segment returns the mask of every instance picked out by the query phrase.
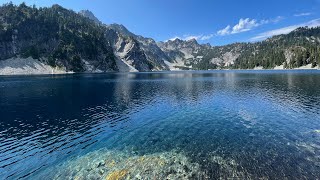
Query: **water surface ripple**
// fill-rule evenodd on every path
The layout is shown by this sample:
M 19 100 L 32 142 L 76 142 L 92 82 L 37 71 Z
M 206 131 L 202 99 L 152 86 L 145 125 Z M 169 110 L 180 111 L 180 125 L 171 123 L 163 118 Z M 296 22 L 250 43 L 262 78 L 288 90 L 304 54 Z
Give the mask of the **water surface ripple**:
M 252 179 L 320 179 L 320 71 L 217 71 L 199 72 L 87 74 L 34 76 L 0 76 L 0 179 L 57 179 L 74 178 L 81 175 L 92 176 L 86 172 L 80 172 L 82 167 L 93 167 L 100 163 L 102 156 L 106 161 L 116 157 L 116 166 L 112 161 L 110 168 L 104 161 L 104 169 L 100 169 L 92 178 L 105 178 L 111 171 L 127 168 L 119 172 L 138 178 L 137 172 L 144 168 L 159 168 L 145 174 L 152 178 L 163 178 L 167 177 L 197 179 L 241 178 Z M 159 166 L 149 167 L 148 163 L 158 162 Z M 76 173 L 73 166 L 79 166 Z M 135 167 L 127 167 L 131 162 Z M 127 164 L 120 164 L 126 160 Z

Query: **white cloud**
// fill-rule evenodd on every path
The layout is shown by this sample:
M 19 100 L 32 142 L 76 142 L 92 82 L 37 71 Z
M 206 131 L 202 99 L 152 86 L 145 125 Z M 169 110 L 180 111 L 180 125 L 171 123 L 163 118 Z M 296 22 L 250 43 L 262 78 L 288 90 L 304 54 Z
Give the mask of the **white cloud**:
M 251 18 L 242 19 L 242 17 L 239 21 L 239 23 L 235 25 L 232 29 L 231 34 L 236 34 L 242 32 L 250 31 L 253 28 L 259 26 L 259 25 L 255 19 L 249 19 Z
M 285 18 L 282 16 L 277 16 L 276 18 L 270 19 L 265 19 L 260 21 L 259 25 L 262 25 L 272 23 L 277 23 Z
M 304 23 L 290 26 L 282 28 L 269 31 L 259 34 L 256 36 L 251 38 L 250 41 L 259 41 L 264 40 L 270 37 L 277 35 L 283 34 L 287 34 L 300 27 L 304 27 L 306 26 L 311 27 L 315 27 L 320 26 L 320 17 L 319 19 L 315 19 L 311 21 Z
M 308 16 L 312 15 L 312 13 L 308 12 L 304 13 L 294 14 L 295 17 Z
M 204 35 L 199 39 L 203 41 L 205 40 L 208 40 L 214 37 L 214 34 L 210 34 L 208 35 Z
M 229 25 L 223 29 L 219 30 L 217 33 L 217 35 L 222 36 L 231 34 L 235 34 L 252 30 L 253 28 L 266 24 L 272 23 L 276 23 L 285 18 L 281 16 L 278 16 L 278 17 L 271 19 L 266 19 L 258 21 L 259 20 L 247 18 L 243 19 L 243 18 L 240 19 L 238 24 L 234 25 L 231 29 L 231 26 Z
M 214 37 L 214 34 L 210 34 L 206 35 L 185 35 L 181 37 L 180 36 L 176 36 L 172 38 L 168 39 L 172 41 L 176 39 L 187 40 L 191 40 L 193 39 L 203 41 L 208 40 Z
M 235 34 L 252 30 L 252 29 L 261 25 L 272 23 L 276 23 L 285 18 L 281 16 L 279 16 L 277 17 L 272 19 L 268 19 L 257 21 L 259 20 L 247 18 L 243 19 L 243 18 L 240 19 L 238 24 L 237 24 L 232 27 L 229 25 L 223 29 L 219 30 L 218 32 L 214 34 L 196 35 L 190 35 L 176 36 L 172 38 L 168 39 L 172 41 L 176 39 L 187 40 L 196 39 L 194 40 L 201 41 L 205 41 L 211 39 L 216 36 L 223 36 L 231 34 Z
M 227 35 L 231 33 L 230 31 L 231 27 L 229 24 L 227 27 L 223 29 L 218 31 L 217 34 L 221 36 Z
M 231 26 L 229 25 L 223 29 L 222 29 L 217 32 L 217 35 L 224 36 L 224 35 L 235 34 L 248 31 L 255 27 L 259 26 L 259 25 L 255 19 L 249 19 L 251 18 L 242 19 L 242 17 L 239 21 L 239 23 L 235 25 L 231 28 Z

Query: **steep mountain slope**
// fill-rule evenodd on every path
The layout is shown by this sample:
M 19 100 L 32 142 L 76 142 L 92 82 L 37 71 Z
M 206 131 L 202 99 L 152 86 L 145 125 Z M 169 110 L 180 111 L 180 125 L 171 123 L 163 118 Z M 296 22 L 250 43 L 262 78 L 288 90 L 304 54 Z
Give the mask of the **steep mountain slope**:
M 120 71 L 154 71 L 169 70 L 168 66 L 165 63 L 165 61 L 170 61 L 170 60 L 163 51 L 159 48 L 154 40 L 150 38 L 146 38 L 141 36 L 136 35 L 131 32 L 125 27 L 119 24 L 113 24 L 105 25 L 101 24 L 93 14 L 91 11 L 85 10 L 78 13 L 107 28 L 106 32 L 108 39 L 113 47 L 115 56 L 116 54 L 118 65 L 120 67 Z
M 4 60 L 16 57 L 20 59 L 24 59 L 31 57 L 46 65 L 57 67 L 66 71 L 81 72 L 128 71 L 153 71 L 170 70 L 163 60 L 168 60 L 167 57 L 156 44 L 154 40 L 135 35 L 127 30 L 124 26 L 118 25 L 104 25 L 89 11 L 81 11 L 78 13 L 63 8 L 58 5 L 55 5 L 49 8 L 41 8 L 29 7 L 24 4 L 17 6 L 10 3 L 0 7 L 0 60 Z
M 55 5 L 50 8 L 42 8 L 38 9 L 34 7 L 29 7 L 24 4 L 17 6 L 8 4 L 0 7 L 0 60 L 8 59 L 14 57 L 19 57 L 26 58 L 30 56 L 54 67 L 59 67 L 63 68 L 67 71 L 81 72 L 86 71 L 116 71 L 118 70 L 112 48 L 105 36 L 106 28 L 98 25 L 74 12 Z
M 114 31 L 118 37 L 118 41 L 115 41 L 115 39 L 112 39 L 112 43 L 116 54 L 117 54 L 120 59 L 131 65 L 140 71 L 154 71 L 169 70 L 168 66 L 165 63 L 165 61 L 170 61 L 170 60 L 163 51 L 159 48 L 154 40 L 150 38 L 145 38 L 141 36 L 138 36 L 132 33 L 126 28 L 122 25 L 116 24 L 105 25 L 110 32 Z M 137 66 L 144 66 L 144 68 L 140 70 Z M 138 62 L 138 61 L 142 63 L 131 63 L 134 62 Z
M 117 63 L 119 67 L 122 67 L 118 70 L 125 72 L 130 71 L 150 71 L 154 69 L 154 66 L 147 59 L 144 52 L 140 46 L 139 42 L 137 40 L 130 36 L 125 36 L 121 34 L 115 30 L 111 29 L 108 28 L 105 33 L 107 38 L 112 46 L 113 48 L 114 54 L 116 55 L 117 59 Z
M 82 10 L 78 12 L 80 13 L 79 14 L 92 20 L 96 23 L 101 24 L 103 23 L 96 17 L 95 16 L 91 11 L 87 10 Z

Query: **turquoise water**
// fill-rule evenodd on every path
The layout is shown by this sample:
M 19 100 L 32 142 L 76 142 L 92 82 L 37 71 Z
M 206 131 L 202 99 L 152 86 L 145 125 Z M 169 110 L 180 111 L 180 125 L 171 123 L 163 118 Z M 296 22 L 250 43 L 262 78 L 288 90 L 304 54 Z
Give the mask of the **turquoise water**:
M 224 179 L 228 178 L 253 179 L 261 178 L 268 179 L 320 179 L 320 71 L 313 71 L 218 71 L 198 72 L 89 74 L 0 77 L 0 179 L 111 179 L 117 176 L 126 179 Z

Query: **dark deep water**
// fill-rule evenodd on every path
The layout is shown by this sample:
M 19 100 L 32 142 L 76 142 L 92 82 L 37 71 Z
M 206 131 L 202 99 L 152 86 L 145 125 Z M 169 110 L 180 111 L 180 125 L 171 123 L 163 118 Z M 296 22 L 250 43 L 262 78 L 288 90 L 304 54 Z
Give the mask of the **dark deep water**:
M 91 157 L 90 162 L 100 161 L 103 153 L 113 152 L 111 157 L 119 158 L 95 178 L 105 178 L 110 171 L 126 165 L 114 165 L 128 157 L 121 153 L 142 157 L 141 163 L 150 163 L 155 156 L 170 158 L 170 153 L 175 153 L 174 157 L 183 159 L 185 172 L 195 173 L 190 179 L 240 178 L 293 179 L 320 179 L 320 71 L 313 71 L 219 71 L 197 72 L 147 73 L 111 74 L 90 74 L 0 77 L 0 179 L 16 179 L 20 178 L 31 179 L 64 179 L 84 175 L 89 172 L 66 170 L 77 164 L 80 168 L 87 165 L 75 160 L 82 157 Z M 160 162 L 159 166 L 170 169 L 166 175 L 153 174 L 141 179 L 162 177 L 179 172 L 172 163 Z M 138 170 L 129 169 L 131 178 L 135 177 Z M 199 165 L 197 169 L 190 170 L 189 167 L 197 167 L 193 164 Z M 88 152 L 96 155 L 87 156 Z

